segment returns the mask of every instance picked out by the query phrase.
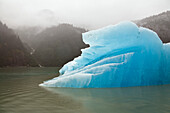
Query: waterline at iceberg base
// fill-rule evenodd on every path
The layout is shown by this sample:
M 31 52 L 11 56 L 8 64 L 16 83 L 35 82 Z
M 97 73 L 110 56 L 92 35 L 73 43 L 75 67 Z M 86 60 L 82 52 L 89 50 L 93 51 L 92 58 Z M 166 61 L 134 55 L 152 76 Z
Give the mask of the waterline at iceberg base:
M 162 42 L 156 33 L 148 29 L 141 27 L 139 27 L 135 24 L 131 22 L 123 22 L 116 25 L 112 25 L 101 29 L 87 32 L 82 34 L 83 36 L 83 40 L 85 43 L 90 45 L 90 47 L 82 50 L 82 54 L 78 57 L 64 65 L 60 70 L 60 76 L 44 82 L 39 86 L 52 87 L 63 87 L 86 88 L 99 88 L 118 87 L 141 86 L 155 85 L 170 84 L 170 43 L 164 44 Z

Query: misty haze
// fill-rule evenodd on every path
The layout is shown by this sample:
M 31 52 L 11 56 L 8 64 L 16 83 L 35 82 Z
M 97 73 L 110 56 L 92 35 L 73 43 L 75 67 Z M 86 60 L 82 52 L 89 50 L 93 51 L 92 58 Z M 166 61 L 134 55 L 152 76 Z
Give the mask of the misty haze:
M 169 92 L 170 84 L 170 7 L 170 0 L 92 0 L 0 0 L 0 113 L 91 113 L 153 113 L 170 113 L 170 108 Z

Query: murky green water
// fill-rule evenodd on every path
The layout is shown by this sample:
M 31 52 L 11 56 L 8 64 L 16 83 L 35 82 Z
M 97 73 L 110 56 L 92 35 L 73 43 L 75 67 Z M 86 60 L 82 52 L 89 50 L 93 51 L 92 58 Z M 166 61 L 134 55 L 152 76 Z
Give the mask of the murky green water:
M 141 87 L 118 88 L 96 89 L 84 89 L 62 88 L 42 88 L 37 85 L 43 81 L 50 79 L 58 75 L 58 68 L 6 68 L 4 69 L 0 69 L 0 113 L 170 113 L 170 85 L 159 86 Z

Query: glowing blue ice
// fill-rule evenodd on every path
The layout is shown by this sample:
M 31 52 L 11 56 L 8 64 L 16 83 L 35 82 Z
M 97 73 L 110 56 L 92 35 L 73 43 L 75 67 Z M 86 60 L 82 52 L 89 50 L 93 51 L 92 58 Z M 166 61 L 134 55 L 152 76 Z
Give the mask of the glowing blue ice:
M 83 40 L 85 43 L 90 45 L 90 47 L 82 50 L 82 54 L 78 57 L 63 66 L 60 71 L 60 76 L 53 79 L 40 84 L 40 86 L 53 87 L 66 87 L 85 88 L 90 87 L 90 88 L 113 87 L 143 86 L 151 85 L 155 85 L 168 84 L 170 83 L 170 44 L 163 44 L 162 42 L 156 33 L 148 29 L 142 27 L 138 28 L 138 26 L 131 22 L 123 22 L 116 25 L 112 25 L 101 29 L 83 33 Z

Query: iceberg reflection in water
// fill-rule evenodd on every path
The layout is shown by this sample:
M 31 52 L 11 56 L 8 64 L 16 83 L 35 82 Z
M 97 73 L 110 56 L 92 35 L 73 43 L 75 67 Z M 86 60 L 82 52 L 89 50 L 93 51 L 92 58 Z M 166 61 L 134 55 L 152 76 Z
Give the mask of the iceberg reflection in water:
M 169 97 L 170 89 L 169 91 L 170 85 L 161 85 L 159 86 L 136 87 L 120 88 L 89 88 L 84 88 L 86 89 L 78 88 L 80 89 L 74 88 L 49 88 L 45 87 L 45 89 L 58 95 L 60 95 L 64 96 L 68 98 L 71 98 L 78 102 L 82 104 L 82 106 L 87 112 L 92 113 L 113 113 L 113 111 L 116 113 L 168 113 L 170 110 L 170 101 Z
M 86 88 L 101 88 L 118 87 L 141 86 L 155 85 L 170 84 L 170 43 L 164 45 L 156 33 L 148 29 L 141 27 L 139 27 L 135 24 L 131 22 L 122 22 L 122 23 L 115 25 L 110 26 L 97 30 L 87 32 L 83 34 L 83 40 L 85 43 L 90 45 L 90 47 L 82 50 L 82 55 L 76 58 L 72 61 L 64 65 L 60 70 L 60 76 L 53 79 L 40 84 L 40 86 L 51 87 L 63 87 Z

